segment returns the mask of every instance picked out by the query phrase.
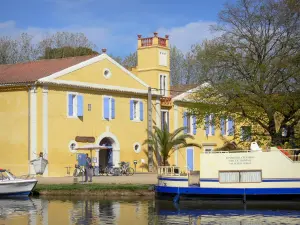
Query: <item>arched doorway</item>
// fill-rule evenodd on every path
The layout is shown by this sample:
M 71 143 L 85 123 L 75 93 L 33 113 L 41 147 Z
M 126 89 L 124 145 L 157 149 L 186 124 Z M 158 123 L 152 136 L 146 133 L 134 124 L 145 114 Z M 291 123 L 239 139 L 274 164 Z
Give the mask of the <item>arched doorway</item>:
M 104 168 L 107 166 L 112 166 L 113 164 L 113 150 L 112 148 L 108 150 L 100 150 L 99 153 L 99 166 L 103 166 L 101 167 Z M 102 139 L 99 144 L 101 146 L 105 146 L 112 147 L 113 145 L 113 140 L 110 138 L 106 137 Z
M 97 138 L 97 143 L 101 146 L 110 146 L 113 148 L 110 150 L 100 150 L 98 154 L 98 158 L 99 166 L 101 165 L 104 169 L 108 164 L 117 165 L 120 161 L 120 145 L 118 140 L 116 136 L 112 133 L 108 131 L 103 133 Z

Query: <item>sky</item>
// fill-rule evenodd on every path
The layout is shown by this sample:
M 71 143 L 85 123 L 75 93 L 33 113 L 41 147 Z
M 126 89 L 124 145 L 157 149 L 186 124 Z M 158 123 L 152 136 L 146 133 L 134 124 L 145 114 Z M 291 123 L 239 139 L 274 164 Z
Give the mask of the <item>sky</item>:
M 37 42 L 47 35 L 59 31 L 82 32 L 96 45 L 98 51 L 103 48 L 107 48 L 108 53 L 118 56 L 124 56 L 136 50 L 137 44 L 137 34 L 141 34 L 144 37 L 153 36 L 153 32 L 158 32 L 158 35 L 163 37 L 167 34 L 170 35 L 170 43 L 185 52 L 189 50 L 192 44 L 200 43 L 205 39 L 210 39 L 218 34 L 210 31 L 210 26 L 218 23 L 218 12 L 223 8 L 225 3 L 231 3 L 236 0 L 147 0 L 25 0 L 4 0 L 1 2 L 0 27 L 0 36 L 8 36 L 17 37 L 21 32 L 26 32 L 34 36 L 34 41 Z

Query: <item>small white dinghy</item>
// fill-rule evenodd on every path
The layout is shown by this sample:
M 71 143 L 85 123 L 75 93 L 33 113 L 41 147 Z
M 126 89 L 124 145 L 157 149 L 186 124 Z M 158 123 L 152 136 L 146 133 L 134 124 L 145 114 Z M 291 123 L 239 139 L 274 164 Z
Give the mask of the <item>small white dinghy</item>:
M 36 185 L 37 181 L 36 179 L 25 179 L 17 178 L 12 174 L 8 171 L 4 169 L 0 169 L 0 199 L 1 197 L 12 196 L 28 196 Z

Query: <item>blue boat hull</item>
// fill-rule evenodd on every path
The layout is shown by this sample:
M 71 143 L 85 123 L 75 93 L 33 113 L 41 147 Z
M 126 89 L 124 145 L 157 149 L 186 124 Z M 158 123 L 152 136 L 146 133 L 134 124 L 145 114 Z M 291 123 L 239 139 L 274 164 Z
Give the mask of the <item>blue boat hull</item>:
M 0 198 L 3 197 L 10 197 L 25 196 L 29 196 L 31 192 L 18 192 L 16 193 L 12 193 L 0 194 Z
M 264 199 L 277 200 L 287 200 L 289 199 L 300 200 L 300 188 L 214 188 L 192 187 L 177 187 L 155 186 L 156 197 L 159 199 L 171 199 L 180 195 L 180 199 L 229 199 L 260 200 Z

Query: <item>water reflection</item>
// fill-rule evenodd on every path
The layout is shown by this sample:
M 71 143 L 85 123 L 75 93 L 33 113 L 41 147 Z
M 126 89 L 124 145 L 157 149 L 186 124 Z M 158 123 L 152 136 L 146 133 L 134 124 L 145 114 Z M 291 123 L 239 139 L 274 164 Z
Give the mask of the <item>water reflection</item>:
M 51 198 L 6 199 L 0 199 L 0 224 L 22 224 L 37 225 L 48 224 L 52 225 L 67 224 L 76 224 L 80 225 L 93 224 L 158 224 L 231 224 L 300 224 L 300 204 L 296 202 L 277 203 L 277 202 L 268 203 L 262 202 L 256 204 L 249 202 L 246 206 L 238 202 L 182 202 L 178 205 L 174 205 L 172 202 L 164 201 L 155 201 L 152 199 L 102 199 L 90 198 L 88 199 L 64 197 L 66 198 Z

